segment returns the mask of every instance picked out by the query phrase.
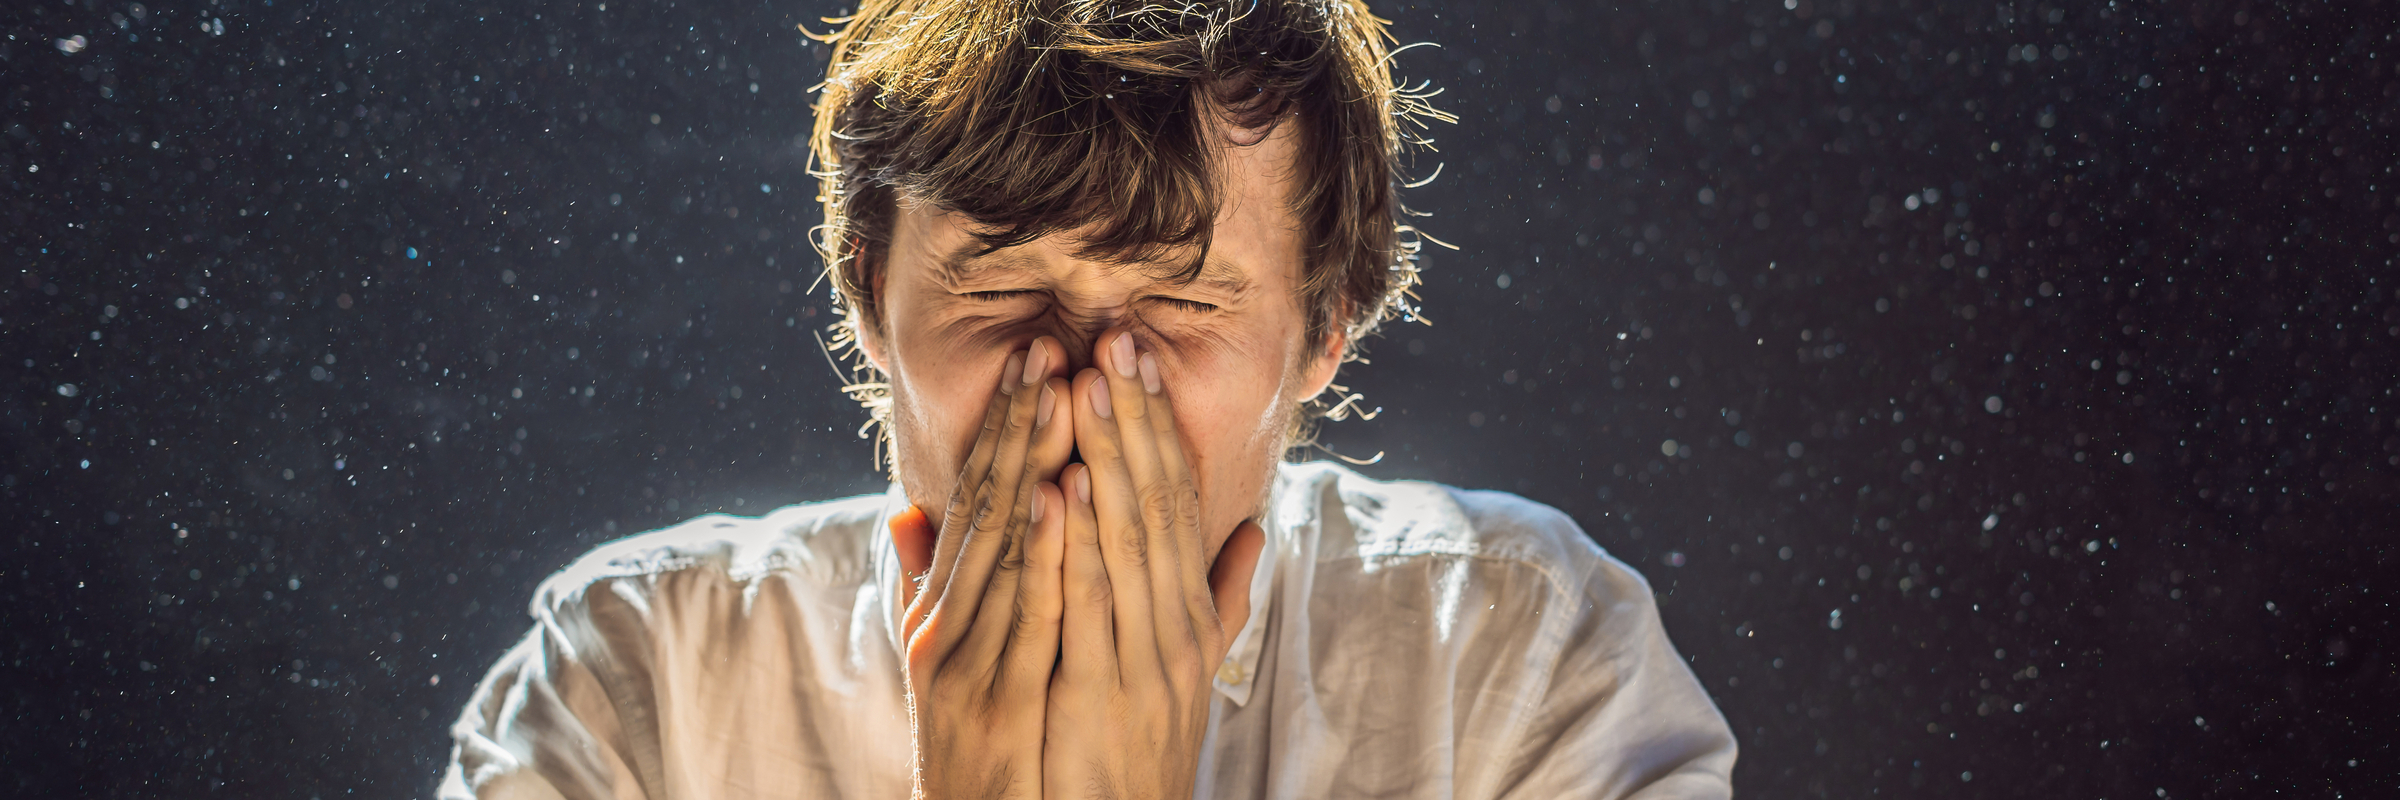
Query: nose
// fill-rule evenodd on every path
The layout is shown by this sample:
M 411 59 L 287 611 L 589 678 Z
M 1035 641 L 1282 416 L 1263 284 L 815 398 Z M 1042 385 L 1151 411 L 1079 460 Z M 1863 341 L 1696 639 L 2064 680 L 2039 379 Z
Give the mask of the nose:
M 1066 359 L 1065 375 L 1072 376 L 1089 367 L 1097 366 L 1094 356 L 1093 345 L 1100 332 L 1087 326 L 1075 325 L 1062 325 L 1050 335 L 1058 341 L 1065 353 Z
M 1103 317 L 1072 319 L 1056 319 L 1037 334 L 1048 336 L 1057 340 L 1065 354 L 1066 364 L 1065 375 L 1071 376 L 1088 367 L 1098 367 L 1095 351 L 1098 344 L 1114 331 L 1127 327 L 1126 321 L 1119 314 Z

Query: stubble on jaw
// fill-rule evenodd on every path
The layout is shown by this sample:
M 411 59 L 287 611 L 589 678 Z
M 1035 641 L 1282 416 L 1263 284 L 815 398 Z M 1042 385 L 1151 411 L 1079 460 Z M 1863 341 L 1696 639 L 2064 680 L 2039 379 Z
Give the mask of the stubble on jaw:
M 1304 382 L 1309 353 L 1304 351 L 1301 358 L 1288 365 L 1275 392 L 1278 399 L 1272 412 L 1251 440 L 1265 439 L 1269 441 L 1261 484 L 1248 512 L 1239 519 L 1256 520 L 1263 531 L 1268 530 L 1279 466 L 1286 461 L 1301 439 L 1300 434 L 1307 398 L 1289 397 L 1291 388 Z M 1205 558 L 1212 565 L 1232 531 L 1228 529 L 1222 536 L 1211 536 Z

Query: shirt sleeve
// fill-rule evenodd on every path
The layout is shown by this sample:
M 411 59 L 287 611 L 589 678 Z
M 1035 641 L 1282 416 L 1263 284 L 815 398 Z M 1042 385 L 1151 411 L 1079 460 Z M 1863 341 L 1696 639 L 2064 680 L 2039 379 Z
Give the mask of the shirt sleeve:
M 1647 581 L 1623 563 L 1602 554 L 1591 564 L 1581 595 L 1582 605 L 1566 633 L 1546 691 L 1525 730 L 1517 756 L 1523 775 L 1502 796 L 1510 798 L 1730 798 L 1730 774 L 1738 749 L 1728 725 L 1668 639 Z
M 625 741 L 615 705 L 590 666 L 580 661 L 556 614 L 537 607 L 535 627 L 491 668 L 450 730 L 455 744 L 437 794 L 443 800 L 598 800 L 647 797 L 626 759 Z

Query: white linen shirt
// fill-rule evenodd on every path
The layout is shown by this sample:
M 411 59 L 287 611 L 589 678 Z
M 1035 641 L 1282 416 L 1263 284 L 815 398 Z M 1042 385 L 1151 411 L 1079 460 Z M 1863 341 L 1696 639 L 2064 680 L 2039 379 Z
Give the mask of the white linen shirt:
M 1562 512 L 1509 494 L 1368 479 L 1336 464 L 1281 465 L 1262 524 L 1269 538 L 1251 585 L 1253 613 L 1217 673 L 1195 796 L 1259 798 L 1728 798 L 1736 745 L 1726 724 L 1666 637 L 1646 581 L 1600 549 Z M 899 569 L 886 521 L 907 503 L 896 487 L 887 494 L 788 507 L 755 519 L 713 515 L 602 545 L 542 583 L 531 605 L 534 629 L 494 665 L 451 730 L 456 745 L 439 789 L 441 798 L 905 798 L 912 755 L 897 631 Z

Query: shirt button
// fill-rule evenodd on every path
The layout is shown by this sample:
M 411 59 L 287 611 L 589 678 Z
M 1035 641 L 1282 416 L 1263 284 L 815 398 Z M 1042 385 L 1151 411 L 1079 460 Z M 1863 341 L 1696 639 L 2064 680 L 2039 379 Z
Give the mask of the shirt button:
M 1244 676 L 1242 666 L 1237 662 L 1229 660 L 1223 662 L 1217 673 L 1217 679 L 1221 682 L 1228 684 L 1239 684 L 1243 682 Z

